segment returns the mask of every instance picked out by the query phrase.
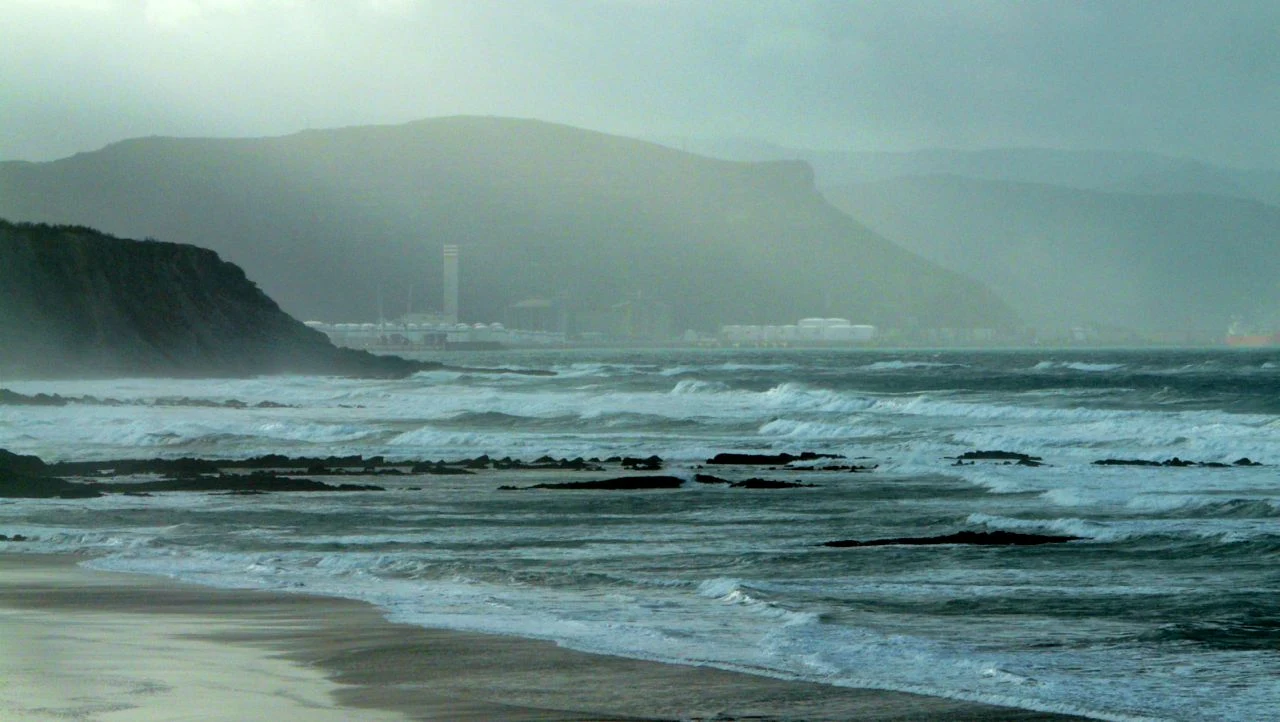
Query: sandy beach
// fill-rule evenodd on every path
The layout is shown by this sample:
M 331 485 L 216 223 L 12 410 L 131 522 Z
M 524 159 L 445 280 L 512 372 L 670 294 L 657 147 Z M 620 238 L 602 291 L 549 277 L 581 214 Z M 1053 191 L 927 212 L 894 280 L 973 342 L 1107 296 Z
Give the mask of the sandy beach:
M 745 674 L 580 653 L 550 643 L 506 637 L 426 629 L 387 622 L 375 608 L 359 602 L 298 594 L 212 589 L 144 576 L 100 572 L 81 568 L 73 556 L 0 554 L 0 716 L 7 720 L 372 720 L 845 720 L 1059 720 L 1067 717 L 906 694 L 782 681 Z

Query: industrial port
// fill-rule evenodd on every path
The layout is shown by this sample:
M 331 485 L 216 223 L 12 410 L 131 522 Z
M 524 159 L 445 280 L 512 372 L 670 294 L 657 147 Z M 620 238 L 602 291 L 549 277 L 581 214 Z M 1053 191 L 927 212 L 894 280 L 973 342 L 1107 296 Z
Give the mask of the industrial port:
M 378 352 L 407 353 L 419 351 L 631 345 L 669 345 L 745 347 L 850 346 L 871 344 L 877 337 L 876 326 L 852 323 L 844 318 L 806 318 L 787 325 L 724 325 L 715 335 L 689 331 L 678 333 L 671 328 L 670 311 L 662 301 L 634 294 L 607 308 L 571 314 L 562 301 L 552 298 L 526 298 L 509 305 L 504 321 L 469 323 L 459 321 L 459 246 L 451 244 L 443 246 L 443 296 L 440 310 L 406 314 L 396 319 L 380 318 L 377 322 L 339 323 L 308 321 L 306 325 L 326 334 L 335 345 Z

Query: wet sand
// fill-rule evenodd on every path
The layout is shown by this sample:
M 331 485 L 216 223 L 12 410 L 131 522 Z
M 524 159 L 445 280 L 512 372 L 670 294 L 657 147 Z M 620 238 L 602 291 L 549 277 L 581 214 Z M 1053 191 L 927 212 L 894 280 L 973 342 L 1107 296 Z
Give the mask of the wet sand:
M 438 721 L 733 720 L 818 721 L 853 720 L 1069 720 L 1078 718 L 908 694 L 784 681 L 740 673 L 574 652 L 549 643 L 509 637 L 428 629 L 389 622 L 372 606 L 354 601 L 279 592 L 211 589 L 148 576 L 100 572 L 80 568 L 75 557 L 0 553 L 0 720 L 299 720 Z

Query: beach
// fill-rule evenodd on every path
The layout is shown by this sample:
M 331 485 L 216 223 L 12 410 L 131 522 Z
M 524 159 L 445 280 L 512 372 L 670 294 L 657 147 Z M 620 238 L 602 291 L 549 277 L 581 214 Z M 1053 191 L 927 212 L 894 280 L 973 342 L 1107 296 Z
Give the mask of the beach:
M 88 719 L 144 719 L 143 700 L 165 720 L 175 701 L 233 698 L 256 706 L 302 705 L 301 718 L 351 714 L 348 705 L 426 719 L 961 719 L 1009 708 L 1117 721 L 1275 720 L 1280 695 L 1274 559 L 1280 547 L 1275 468 L 1279 461 L 1280 359 L 1264 353 L 1111 351 L 1105 352 L 688 351 L 653 350 L 459 356 L 466 366 L 548 369 L 553 376 L 434 372 L 395 381 L 297 376 L 244 379 L 131 379 L 12 383 L 17 394 L 59 394 L 65 406 L 7 405 L 0 417 L 0 449 L 39 457 L 76 498 L 5 498 L 0 513 L 0 552 L 73 558 L 77 565 L 25 566 L 26 583 L 7 573 L 8 650 L 47 647 L 75 663 L 43 667 L 88 680 L 115 680 L 121 659 L 139 667 L 116 686 L 43 701 L 12 691 L 9 710 L 56 709 Z M 67 688 L 12 654 L 7 658 L 47 692 Z M 183 669 L 258 669 L 248 680 L 214 680 Z M 83 637 L 94 652 L 70 650 Z
M 0 658 L 0 716 L 8 720 L 209 720 L 242 719 L 303 720 L 735 720 L 1066 720 L 1070 717 L 908 694 L 793 682 L 701 667 L 675 665 L 575 652 L 550 643 L 502 636 L 429 629 L 389 622 L 372 606 L 356 601 L 291 593 L 207 588 L 149 576 L 94 571 L 77 566 L 78 558 L 66 555 L 0 554 L 0 632 L 6 653 Z

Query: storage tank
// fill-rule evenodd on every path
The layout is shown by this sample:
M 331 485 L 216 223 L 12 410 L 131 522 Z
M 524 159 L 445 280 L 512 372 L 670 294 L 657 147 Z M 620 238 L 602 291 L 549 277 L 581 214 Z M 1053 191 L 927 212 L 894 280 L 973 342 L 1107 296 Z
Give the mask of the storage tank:
M 855 341 L 864 342 L 870 341 L 875 338 L 877 331 L 876 327 L 872 325 L 853 325 Z
M 854 326 L 847 324 L 841 325 L 829 325 L 823 329 L 823 340 L 838 343 L 849 343 L 855 341 L 855 331 Z

